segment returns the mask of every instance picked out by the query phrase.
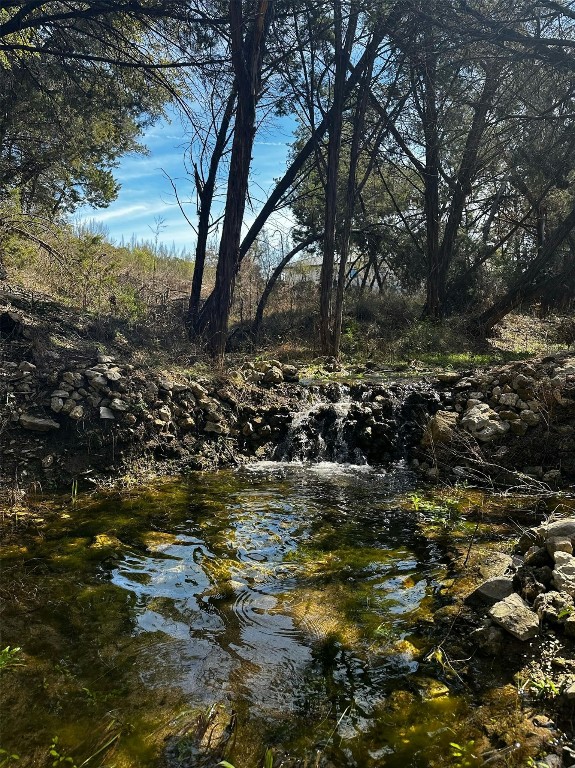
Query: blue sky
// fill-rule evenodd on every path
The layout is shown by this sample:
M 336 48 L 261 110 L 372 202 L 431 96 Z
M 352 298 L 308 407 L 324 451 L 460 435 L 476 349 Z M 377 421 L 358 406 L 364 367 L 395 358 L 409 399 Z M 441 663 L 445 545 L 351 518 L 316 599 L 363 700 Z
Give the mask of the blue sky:
M 174 244 L 178 251 L 185 249 L 193 252 L 195 235 L 179 210 L 169 181 L 163 173 L 164 170 L 175 182 L 181 199 L 186 201 L 193 193 L 193 184 L 186 179 L 183 158 L 186 145 L 185 131 L 178 118 L 174 117 L 171 122 L 164 120 L 149 128 L 142 140 L 149 150 L 148 156 L 131 154 L 121 159 L 115 175 L 121 186 L 119 197 L 106 209 L 81 208 L 76 215 L 76 220 L 104 225 L 110 237 L 117 243 L 123 238 L 127 243 L 134 237 L 138 240 L 154 240 L 158 221 L 161 225 L 158 240 L 170 249 Z M 254 148 L 250 194 L 255 207 L 273 185 L 273 180 L 283 174 L 289 144 L 292 140 L 293 118 L 280 119 L 258 132 Z M 195 204 L 186 207 L 190 220 L 195 220 Z M 247 210 L 245 220 L 249 224 L 257 212 Z M 289 217 L 286 221 L 274 223 L 289 229 Z

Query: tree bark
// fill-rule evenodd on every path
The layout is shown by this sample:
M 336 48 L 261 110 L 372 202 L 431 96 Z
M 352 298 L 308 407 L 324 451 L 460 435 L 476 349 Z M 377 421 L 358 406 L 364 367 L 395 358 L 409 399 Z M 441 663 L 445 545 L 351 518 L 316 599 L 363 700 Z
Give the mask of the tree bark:
M 229 9 L 232 57 L 237 93 L 237 103 L 224 218 L 218 256 L 213 306 L 208 321 L 208 347 L 214 358 L 222 360 L 224 355 L 234 282 L 238 270 L 241 232 L 246 203 L 253 145 L 255 133 L 256 107 L 260 92 L 263 49 L 271 13 L 271 0 L 254 0 L 251 27 L 245 38 L 242 29 L 244 22 L 241 3 L 236 0 L 229 0 Z
M 236 97 L 236 90 L 234 86 L 229 96 L 216 137 L 214 149 L 211 158 L 207 177 L 202 187 L 200 180 L 196 181 L 197 191 L 200 203 L 199 207 L 197 240 L 194 267 L 187 319 L 191 336 L 195 335 L 197 328 L 205 263 L 207 245 L 210 229 L 210 218 L 219 164 L 224 153 L 228 138 L 228 133 L 233 113 Z
M 342 8 L 340 0 L 334 0 L 334 24 L 335 40 L 334 63 L 333 113 L 329 125 L 325 212 L 322 266 L 320 277 L 320 317 L 319 322 L 321 351 L 325 354 L 337 354 L 334 350 L 333 318 L 332 311 L 334 271 L 336 244 L 337 205 L 339 170 L 343 123 L 343 114 L 346 97 L 345 90 L 346 75 L 357 22 L 357 8 L 351 4 L 344 43 L 342 24 Z

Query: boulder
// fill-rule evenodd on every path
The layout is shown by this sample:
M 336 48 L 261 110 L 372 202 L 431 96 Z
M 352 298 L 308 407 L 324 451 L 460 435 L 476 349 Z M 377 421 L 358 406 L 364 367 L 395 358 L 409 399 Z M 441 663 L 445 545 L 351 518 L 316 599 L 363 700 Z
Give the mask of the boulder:
M 564 591 L 571 595 L 575 595 L 575 557 L 567 553 L 560 551 L 556 551 L 554 555 L 555 561 L 555 568 L 553 572 L 553 583 L 556 589 L 560 591 Z
M 273 365 L 264 373 L 263 380 L 264 384 L 272 385 L 276 385 L 281 383 L 285 380 L 282 372 L 280 368 L 274 365 Z
M 110 408 L 102 406 L 101 408 L 100 406 L 99 413 L 100 419 L 109 420 L 115 420 L 115 416 L 113 411 Z
M 479 586 L 466 598 L 466 602 L 473 604 L 478 604 L 493 605 L 503 600 L 509 596 L 514 592 L 513 584 L 513 580 L 510 578 L 502 577 L 494 577 L 487 580 Z
M 420 444 L 424 447 L 428 447 L 435 444 L 444 444 L 449 443 L 453 439 L 455 426 L 459 415 L 455 412 L 441 410 L 433 415 L 427 425 Z
M 489 611 L 489 615 L 494 622 L 500 626 L 510 634 L 521 641 L 525 641 L 533 638 L 539 633 L 539 620 L 537 616 L 527 605 L 518 594 L 513 593 L 501 601 L 495 604 Z

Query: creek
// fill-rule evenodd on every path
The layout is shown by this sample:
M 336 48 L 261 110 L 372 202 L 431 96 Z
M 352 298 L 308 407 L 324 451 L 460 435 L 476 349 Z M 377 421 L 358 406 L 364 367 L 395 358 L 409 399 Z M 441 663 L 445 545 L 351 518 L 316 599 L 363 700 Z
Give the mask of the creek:
M 72 503 L 46 499 L 47 523 L 29 528 L 2 548 L 2 646 L 22 647 L 21 665 L 2 670 L 1 747 L 20 756 L 19 766 L 67 765 L 126 768 L 214 766 L 223 757 L 239 768 L 258 768 L 268 747 L 282 764 L 397 768 L 481 764 L 470 757 L 464 764 L 451 743 L 466 744 L 474 737 L 473 696 L 450 672 L 425 656 L 441 642 L 446 625 L 434 622 L 434 614 L 449 602 L 447 551 L 456 537 L 469 536 L 478 526 L 460 513 L 471 508 L 470 493 L 421 506 L 412 474 L 400 464 L 386 470 L 362 465 L 263 462 L 234 471 L 194 474 L 185 480 L 157 483 L 147 488 L 75 498 Z M 484 540 L 499 535 L 491 524 Z

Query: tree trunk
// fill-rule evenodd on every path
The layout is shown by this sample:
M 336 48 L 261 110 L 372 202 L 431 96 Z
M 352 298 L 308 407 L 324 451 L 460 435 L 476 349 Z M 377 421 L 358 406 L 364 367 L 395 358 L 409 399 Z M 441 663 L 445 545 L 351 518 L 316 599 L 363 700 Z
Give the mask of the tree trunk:
M 295 180 L 314 150 L 317 143 L 325 134 L 334 111 L 332 105 L 309 139 L 298 153 L 285 173 L 273 190 L 242 241 L 239 254 L 239 264 L 243 260 L 272 213 L 276 210 L 279 203 Z M 392 9 L 385 21 L 373 33 L 360 59 L 354 67 L 345 84 L 345 98 L 347 99 L 359 81 L 370 59 L 377 50 L 386 32 L 396 23 L 402 7 L 398 2 Z M 198 319 L 198 332 L 203 332 L 206 328 L 215 309 L 217 298 L 213 290 L 204 304 Z
M 231 25 L 231 48 L 238 96 L 224 219 L 219 249 L 213 305 L 208 322 L 208 347 L 215 359 L 223 359 L 235 278 L 239 265 L 240 238 L 248 190 L 249 175 L 255 131 L 256 107 L 261 85 L 261 71 L 264 42 L 270 20 L 271 8 L 270 0 L 255 0 L 252 25 L 249 34 L 245 39 L 242 31 L 243 19 L 241 3 L 236 0 L 229 0 L 229 13 Z
M 210 161 L 208 175 L 202 187 L 199 177 L 196 181 L 197 191 L 200 203 L 198 218 L 198 228 L 194 267 L 187 319 L 191 337 L 196 333 L 197 328 L 208 236 L 210 231 L 210 219 L 217 175 L 219 164 L 224 153 L 228 138 L 228 134 L 236 98 L 236 91 L 235 86 L 230 93 L 216 138 L 214 149 Z
M 341 0 L 334 0 L 334 24 L 335 40 L 334 63 L 333 113 L 329 126 L 325 212 L 322 267 L 320 277 L 320 346 L 324 354 L 335 354 L 334 345 L 332 306 L 333 294 L 334 268 L 336 244 L 337 203 L 339 171 L 344 109 L 346 96 L 345 91 L 346 75 L 350 58 L 357 20 L 357 14 L 355 6 L 351 4 L 344 44 L 343 36 Z
M 360 154 L 366 110 L 369 99 L 371 75 L 373 70 L 373 59 L 365 73 L 358 97 L 353 123 L 353 132 L 349 163 L 343 225 L 340 239 L 340 257 L 337 286 L 333 314 L 333 327 L 332 354 L 337 358 L 339 357 L 342 333 L 345 280 L 351 243 L 351 232 L 357 196 L 357 167 Z
M 425 165 L 423 173 L 424 189 L 424 206 L 426 226 L 426 253 L 427 267 L 426 300 L 422 316 L 435 320 L 441 318 L 444 290 L 439 250 L 440 234 L 440 218 L 439 185 L 440 162 L 436 84 L 436 55 L 434 49 L 434 37 L 428 28 L 424 38 L 423 69 L 422 75 L 424 91 L 424 102 L 422 118 L 425 141 Z

